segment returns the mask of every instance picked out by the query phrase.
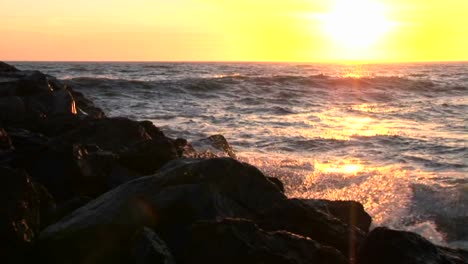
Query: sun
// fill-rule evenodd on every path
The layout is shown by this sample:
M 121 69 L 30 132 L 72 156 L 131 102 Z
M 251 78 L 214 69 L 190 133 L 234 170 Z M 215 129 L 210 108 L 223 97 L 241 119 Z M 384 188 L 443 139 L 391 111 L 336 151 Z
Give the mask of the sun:
M 330 38 L 340 47 L 350 50 L 366 49 L 372 46 L 377 42 L 393 27 L 393 23 L 385 17 L 386 9 L 384 5 L 378 2 L 369 0 L 336 0 L 330 11 L 320 15 L 319 19 L 321 20 L 323 29 L 326 35 Z

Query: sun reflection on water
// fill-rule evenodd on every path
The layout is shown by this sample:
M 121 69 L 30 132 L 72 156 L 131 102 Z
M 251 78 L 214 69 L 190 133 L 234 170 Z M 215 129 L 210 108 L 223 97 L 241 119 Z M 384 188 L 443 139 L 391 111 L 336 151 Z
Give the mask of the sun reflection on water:
M 314 167 L 315 171 L 313 172 L 324 173 L 338 173 L 343 174 L 346 176 L 356 175 L 356 174 L 364 169 L 364 166 L 359 163 L 359 161 L 347 160 L 342 160 L 342 161 L 335 163 L 322 163 L 318 161 L 314 161 Z
M 395 135 L 395 132 L 392 131 L 392 124 L 379 120 L 370 117 L 348 116 L 344 116 L 334 115 L 330 113 L 322 113 L 318 115 L 318 116 L 326 129 L 320 133 L 320 137 L 324 138 L 342 140 L 350 140 L 351 137 L 356 136 L 369 137 L 381 135 Z

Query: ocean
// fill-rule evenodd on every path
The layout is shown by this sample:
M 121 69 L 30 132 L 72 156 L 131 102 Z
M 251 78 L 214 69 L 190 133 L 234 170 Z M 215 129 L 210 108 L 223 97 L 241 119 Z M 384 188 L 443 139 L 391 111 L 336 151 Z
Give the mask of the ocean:
M 369 64 L 354 65 L 289 63 L 161 63 L 13 62 L 20 70 L 38 70 L 57 77 L 90 98 L 110 116 L 123 116 L 140 120 L 150 120 L 170 137 L 181 137 L 192 141 L 216 134 L 223 134 L 234 148 L 240 160 L 253 164 L 268 175 L 280 178 L 284 182 L 288 197 L 351 200 L 360 201 L 373 218 L 373 225 L 417 232 L 435 243 L 468 249 L 468 63 Z

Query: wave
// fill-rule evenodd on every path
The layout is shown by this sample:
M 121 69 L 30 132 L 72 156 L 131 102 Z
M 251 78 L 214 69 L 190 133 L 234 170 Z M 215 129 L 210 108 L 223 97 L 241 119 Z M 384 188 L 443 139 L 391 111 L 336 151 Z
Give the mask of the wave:
M 247 86 L 252 87 L 257 87 L 257 91 L 263 91 L 259 89 L 270 88 L 265 91 L 270 92 L 275 91 L 279 88 L 292 87 L 296 89 L 300 92 L 310 91 L 314 89 L 340 90 L 342 89 L 365 94 L 372 91 L 389 92 L 401 91 L 402 92 L 425 92 L 429 93 L 450 92 L 464 92 L 468 91 L 468 87 L 460 84 L 452 85 L 442 85 L 429 80 L 413 79 L 402 77 L 393 76 L 362 77 L 358 78 L 354 77 L 336 77 L 321 74 L 308 76 L 286 75 L 258 76 L 236 75 L 193 78 L 188 78 L 169 80 L 151 80 L 151 76 L 140 76 L 133 79 L 121 79 L 110 76 L 88 77 L 78 77 L 67 80 L 69 82 L 78 85 L 82 88 L 93 86 L 113 86 L 117 87 L 135 86 L 135 88 L 146 88 L 157 87 L 163 85 L 179 86 L 188 91 L 201 92 L 209 92 L 224 89 L 229 86 L 233 89 Z M 388 95 L 378 94 L 382 100 L 387 100 L 392 99 Z

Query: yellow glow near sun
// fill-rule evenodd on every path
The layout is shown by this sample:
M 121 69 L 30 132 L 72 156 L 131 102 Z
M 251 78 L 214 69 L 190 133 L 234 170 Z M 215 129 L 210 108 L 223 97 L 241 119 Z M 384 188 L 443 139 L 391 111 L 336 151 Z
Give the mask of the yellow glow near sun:
M 386 9 L 384 5 L 375 1 L 367 0 L 337 0 L 329 12 L 321 15 L 320 18 L 324 30 L 329 37 L 334 40 L 339 47 L 351 50 L 361 49 L 370 47 L 374 44 L 391 29 L 394 23 L 389 20 L 385 17 L 385 13 Z

